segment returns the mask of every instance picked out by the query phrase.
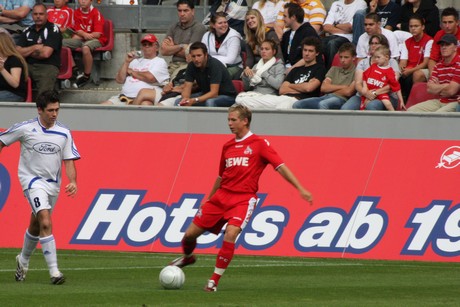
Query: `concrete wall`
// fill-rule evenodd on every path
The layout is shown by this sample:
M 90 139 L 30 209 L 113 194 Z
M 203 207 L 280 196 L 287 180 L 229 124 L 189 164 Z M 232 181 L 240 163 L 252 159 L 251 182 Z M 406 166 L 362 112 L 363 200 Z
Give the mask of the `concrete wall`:
M 460 140 L 460 113 L 437 114 L 433 113 L 423 114 L 413 114 L 406 112 L 337 111 L 296 110 L 282 111 L 261 110 L 254 112 L 252 128 L 256 133 L 263 135 L 281 135 L 304 136 L 374 138 L 453 140 Z M 84 105 L 62 104 L 59 119 L 73 130 L 88 131 L 164 132 L 183 133 L 229 134 L 226 121 L 227 115 L 226 109 L 212 108 L 186 108 L 118 107 L 109 107 L 98 105 Z M 7 128 L 17 122 L 38 116 L 34 104 L 2 103 L 0 107 L 0 128 Z

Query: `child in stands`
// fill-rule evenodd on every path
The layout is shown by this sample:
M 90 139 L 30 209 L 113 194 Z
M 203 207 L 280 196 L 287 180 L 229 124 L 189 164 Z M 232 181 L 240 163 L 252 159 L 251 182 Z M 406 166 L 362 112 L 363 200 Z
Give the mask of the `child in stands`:
M 395 109 L 390 100 L 389 94 L 377 94 L 376 90 L 380 89 L 388 85 L 391 89 L 398 97 L 401 107 L 404 108 L 404 103 L 399 82 L 396 78 L 395 72 L 389 64 L 390 56 L 390 49 L 384 46 L 380 46 L 375 50 L 374 57 L 377 62 L 373 64 L 363 73 L 363 89 L 372 91 L 374 98 L 373 100 L 381 100 L 388 111 L 394 111 Z M 360 109 L 364 110 L 367 104 L 371 101 L 363 95 L 361 98 L 361 105 Z

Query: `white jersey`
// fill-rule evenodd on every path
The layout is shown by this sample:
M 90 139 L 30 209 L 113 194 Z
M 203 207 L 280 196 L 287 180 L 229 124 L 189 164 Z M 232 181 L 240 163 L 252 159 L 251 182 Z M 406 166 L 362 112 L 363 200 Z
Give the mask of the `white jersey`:
M 0 141 L 7 146 L 17 141 L 21 143 L 20 150 L 20 156 L 18 172 L 18 176 L 22 187 L 24 191 L 33 188 L 39 188 L 43 189 L 50 195 L 58 195 L 61 182 L 61 176 L 62 160 L 75 160 L 80 158 L 69 129 L 58 122 L 52 127 L 48 129 L 44 128 L 40 123 L 38 117 L 31 120 L 16 124 L 0 134 Z

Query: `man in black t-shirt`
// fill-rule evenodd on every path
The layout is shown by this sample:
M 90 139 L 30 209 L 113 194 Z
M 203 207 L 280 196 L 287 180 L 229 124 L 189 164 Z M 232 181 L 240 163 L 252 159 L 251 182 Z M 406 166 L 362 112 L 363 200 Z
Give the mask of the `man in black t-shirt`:
M 319 97 L 321 84 L 325 77 L 326 70 L 323 64 L 317 63 L 316 59 L 321 50 L 321 39 L 314 37 L 307 37 L 302 42 L 302 55 L 305 65 L 293 68 L 286 77 L 279 90 L 280 96 L 272 95 L 255 95 L 251 97 L 245 97 L 240 103 L 251 109 L 261 108 L 264 109 L 290 109 L 297 100 L 313 97 Z
M 175 102 L 181 106 L 199 106 L 222 107 L 228 107 L 234 104 L 237 93 L 229 73 L 224 65 L 220 61 L 209 56 L 206 45 L 200 42 L 191 43 L 190 50 L 191 61 L 188 65 L 185 75 L 185 84 L 182 93 L 182 98 Z M 194 82 L 196 82 L 199 92 L 192 94 L 192 89 Z
M 62 44 L 62 36 L 58 26 L 47 21 L 47 14 L 46 6 L 42 3 L 34 5 L 32 12 L 32 17 L 34 21 L 34 25 L 30 26 L 24 30 L 19 39 L 17 45 L 17 49 L 29 64 L 29 74 L 36 85 L 38 90 L 38 95 L 45 91 L 53 90 L 59 70 L 61 62 L 60 55 Z

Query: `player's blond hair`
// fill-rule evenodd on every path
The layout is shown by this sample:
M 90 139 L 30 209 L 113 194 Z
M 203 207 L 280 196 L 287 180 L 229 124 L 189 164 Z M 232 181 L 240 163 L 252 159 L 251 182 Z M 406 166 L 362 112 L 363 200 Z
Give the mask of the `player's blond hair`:
M 229 113 L 234 112 L 238 112 L 239 116 L 239 117 L 241 120 L 246 119 L 248 120 L 248 128 L 249 128 L 251 123 L 252 117 L 252 113 L 250 109 L 243 105 L 239 104 L 233 104 L 228 110 Z

